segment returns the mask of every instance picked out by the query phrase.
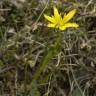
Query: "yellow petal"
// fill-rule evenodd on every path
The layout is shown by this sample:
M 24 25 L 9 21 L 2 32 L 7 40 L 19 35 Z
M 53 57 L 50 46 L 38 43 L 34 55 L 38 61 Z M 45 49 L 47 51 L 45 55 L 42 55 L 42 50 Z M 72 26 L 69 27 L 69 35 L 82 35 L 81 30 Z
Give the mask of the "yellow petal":
M 62 18 L 59 13 L 57 8 L 55 6 L 53 7 L 54 11 L 54 15 L 55 19 L 57 22 L 62 19 Z
M 79 27 L 79 25 L 75 23 L 66 23 L 64 26 L 68 27 L 66 28 L 71 27 Z
M 56 24 L 49 23 L 47 26 L 47 27 L 51 27 L 55 28 Z
M 66 30 L 66 26 L 60 26 L 59 29 L 62 30 Z
M 67 23 L 70 19 L 72 19 L 76 12 L 76 9 L 73 9 L 73 10 L 68 13 L 69 14 L 64 15 L 63 19 L 63 23 Z
M 66 30 L 66 28 L 71 27 L 79 27 L 79 25 L 75 23 L 68 23 L 63 26 L 60 26 L 59 29 L 62 30 Z
M 55 19 L 45 14 L 44 13 L 44 17 L 49 21 L 53 23 L 55 22 Z

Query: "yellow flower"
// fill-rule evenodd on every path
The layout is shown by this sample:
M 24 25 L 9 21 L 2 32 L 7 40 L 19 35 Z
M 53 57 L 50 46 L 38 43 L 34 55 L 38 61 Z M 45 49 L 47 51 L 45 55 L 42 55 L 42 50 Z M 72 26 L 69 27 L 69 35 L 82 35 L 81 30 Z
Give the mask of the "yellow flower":
M 65 13 L 63 17 L 63 19 L 61 16 L 58 11 L 58 9 L 54 6 L 53 8 L 54 12 L 54 16 L 51 16 L 51 17 L 45 14 L 44 13 L 44 17 L 50 22 L 47 26 L 48 27 L 55 28 L 59 28 L 59 30 L 66 30 L 66 28 L 71 27 L 78 27 L 79 25 L 75 23 L 73 23 L 67 22 L 73 18 L 76 12 L 76 9 L 74 9 L 67 14 Z

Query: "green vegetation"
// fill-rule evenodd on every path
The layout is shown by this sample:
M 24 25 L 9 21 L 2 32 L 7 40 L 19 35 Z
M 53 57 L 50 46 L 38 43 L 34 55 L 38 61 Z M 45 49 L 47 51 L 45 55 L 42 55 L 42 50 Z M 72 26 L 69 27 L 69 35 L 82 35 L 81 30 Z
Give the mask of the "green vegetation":
M 96 0 L 0 0 L 0 96 L 96 96 Z M 48 22 L 44 17 L 44 13 L 51 17 L 53 13 L 53 8 L 54 4 L 58 10 L 61 16 L 63 17 L 64 13 L 68 13 L 75 8 L 77 11 L 75 15 L 70 22 L 75 22 L 80 26 L 77 28 L 69 28 L 62 30 L 47 27 Z M 55 21 L 55 19 L 57 18 L 53 17 Z M 59 20 L 61 18 L 58 18 L 58 22 Z M 77 26 L 73 24 L 75 27 Z M 62 24 L 59 27 L 58 23 L 59 28 Z

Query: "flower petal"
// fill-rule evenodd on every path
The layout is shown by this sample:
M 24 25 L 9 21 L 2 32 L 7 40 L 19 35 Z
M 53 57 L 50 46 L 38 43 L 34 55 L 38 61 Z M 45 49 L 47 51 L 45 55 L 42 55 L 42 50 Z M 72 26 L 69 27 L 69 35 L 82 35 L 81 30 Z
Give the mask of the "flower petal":
M 49 23 L 47 26 L 47 27 L 51 27 L 55 28 L 56 24 Z
M 66 30 L 66 28 L 71 27 L 79 27 L 79 25 L 75 23 L 68 23 L 63 26 L 60 26 L 59 29 L 62 30 Z
M 76 12 L 76 9 L 73 9 L 73 10 L 68 13 L 69 14 L 64 15 L 63 19 L 63 23 L 67 23 L 70 19 L 72 19 Z
M 59 13 L 57 8 L 55 6 L 53 7 L 54 11 L 54 15 L 55 19 L 57 22 L 62 19 L 62 18 Z
M 79 25 L 75 23 L 66 23 L 64 26 L 68 27 L 66 28 L 71 27 L 79 27 Z
M 55 19 L 54 18 L 49 16 L 45 14 L 44 13 L 44 17 L 49 21 L 53 23 L 55 23 Z
M 62 30 L 66 30 L 66 26 L 60 26 L 59 29 Z

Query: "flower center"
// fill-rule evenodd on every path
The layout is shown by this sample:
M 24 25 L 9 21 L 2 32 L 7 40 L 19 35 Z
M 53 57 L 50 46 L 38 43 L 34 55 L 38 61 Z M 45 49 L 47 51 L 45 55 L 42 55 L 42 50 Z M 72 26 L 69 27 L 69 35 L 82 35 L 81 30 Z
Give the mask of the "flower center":
M 63 25 L 61 20 L 57 22 L 57 26 L 62 26 Z

